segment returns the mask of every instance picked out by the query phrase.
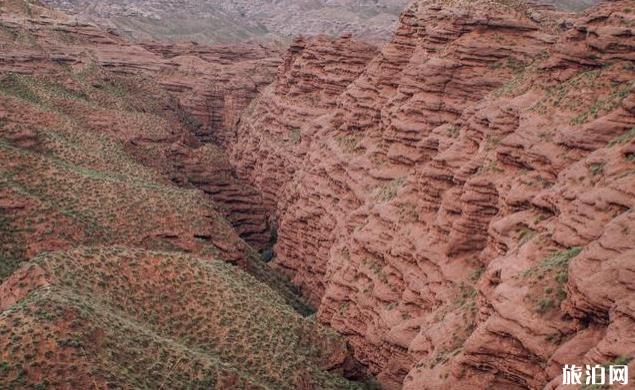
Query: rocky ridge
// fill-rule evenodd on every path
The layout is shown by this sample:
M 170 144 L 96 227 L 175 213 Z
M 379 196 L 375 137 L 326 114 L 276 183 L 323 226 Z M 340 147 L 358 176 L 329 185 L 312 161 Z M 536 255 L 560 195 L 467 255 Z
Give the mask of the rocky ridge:
M 289 276 L 311 302 L 319 307 L 318 319 L 347 336 L 359 358 L 387 389 L 557 388 L 562 365 L 631 361 L 635 357 L 633 280 L 635 176 L 634 18 L 632 1 L 605 2 L 576 16 L 545 7 L 505 1 L 428 1 L 416 1 L 401 17 L 394 39 L 372 58 L 333 51 L 342 42 L 299 41 L 290 50 L 276 80 L 247 111 L 229 148 L 238 172 L 262 191 L 266 205 L 276 213 L 278 226 L 275 265 Z
M 384 42 L 390 38 L 390 34 L 400 12 L 407 4 L 408 0 L 310 0 L 294 1 L 208 0 L 202 1 L 182 0 L 177 2 L 170 0 L 137 1 L 133 0 L 45 0 L 46 3 L 70 14 L 78 20 L 92 22 L 102 27 L 112 29 L 136 40 L 184 41 L 195 41 L 201 43 L 234 44 L 250 40 L 287 43 L 298 35 L 328 35 L 353 34 L 361 39 L 377 43 Z

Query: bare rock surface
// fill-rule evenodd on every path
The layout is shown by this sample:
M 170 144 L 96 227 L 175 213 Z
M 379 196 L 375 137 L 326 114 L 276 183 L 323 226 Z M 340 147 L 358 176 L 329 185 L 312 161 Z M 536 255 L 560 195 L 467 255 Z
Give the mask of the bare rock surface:
M 635 245 L 635 110 L 634 17 L 632 1 L 609 1 L 575 16 L 551 8 L 504 1 L 425 1 L 417 1 L 402 14 L 394 39 L 370 60 L 372 50 L 345 41 L 298 40 L 292 45 L 274 83 L 248 109 L 229 148 L 238 172 L 262 191 L 266 206 L 276 213 L 278 228 L 275 263 L 319 309 L 319 319 L 347 336 L 357 356 L 388 389 L 556 388 L 563 364 L 603 364 L 635 358 L 633 260 Z

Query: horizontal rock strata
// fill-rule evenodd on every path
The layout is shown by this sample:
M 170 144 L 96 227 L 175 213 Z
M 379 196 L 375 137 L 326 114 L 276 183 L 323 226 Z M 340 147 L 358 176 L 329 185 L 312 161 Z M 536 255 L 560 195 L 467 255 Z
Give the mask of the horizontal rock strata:
M 357 356 L 387 389 L 557 388 L 562 365 L 620 362 L 635 357 L 633 274 L 635 178 L 635 69 L 632 1 L 607 2 L 576 16 L 548 8 L 504 1 L 417 1 L 403 13 L 393 40 L 369 60 L 370 51 L 347 49 L 338 60 L 330 54 L 343 44 L 299 41 L 290 49 L 273 85 L 250 106 L 231 145 L 231 157 L 239 172 L 263 192 L 266 206 L 276 212 L 278 227 L 275 265 L 291 276 L 307 298 L 320 307 L 318 318 L 348 336 Z

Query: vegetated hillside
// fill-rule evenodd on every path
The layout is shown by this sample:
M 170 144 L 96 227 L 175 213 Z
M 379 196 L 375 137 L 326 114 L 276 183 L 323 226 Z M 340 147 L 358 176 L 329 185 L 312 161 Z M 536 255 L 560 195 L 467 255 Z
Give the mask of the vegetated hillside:
M 558 387 L 563 365 L 634 361 L 635 355 L 634 279 L 635 235 L 635 2 L 609 1 L 576 16 L 511 1 L 419 1 L 415 3 L 403 13 L 394 39 L 359 72 L 359 62 L 368 61 L 354 49 L 338 51 L 340 41 L 300 41 L 289 50 L 277 80 L 246 110 L 230 150 L 239 173 L 259 187 L 279 224 L 275 264 L 292 278 L 307 298 L 319 308 L 318 319 L 347 336 L 357 355 L 388 389 L 534 389 Z
M 201 121 L 200 137 L 209 137 L 212 131 L 219 142 L 223 140 L 223 134 L 237 122 L 241 111 L 260 90 L 271 82 L 279 63 L 280 52 L 275 48 L 262 43 L 249 43 L 226 46 L 210 46 L 191 43 L 175 43 L 152 42 L 141 45 L 131 43 L 111 32 L 107 32 L 91 24 L 79 23 L 69 16 L 42 6 L 37 1 L 9 0 L 0 4 L 2 23 L 0 30 L 3 40 L 3 50 L 0 54 L 2 70 L 6 72 L 27 73 L 40 72 L 61 65 L 76 67 L 95 63 L 119 74 L 142 74 L 151 75 L 165 88 L 178 98 L 183 107 Z
M 103 31 L 93 25 L 73 23 L 68 16 L 30 2 L 14 0 L 1 3 L 0 37 L 3 48 L 0 52 L 0 73 L 5 74 L 52 74 L 66 67 L 78 73 L 95 66 L 104 68 L 117 75 L 151 78 L 159 84 L 154 90 L 137 90 L 147 95 L 140 98 L 151 103 L 154 94 L 168 92 L 177 99 L 173 107 L 182 112 L 175 115 L 183 117 L 186 112 L 190 135 L 181 143 L 187 146 L 170 150 L 174 157 L 166 160 L 172 162 L 171 178 L 180 184 L 194 186 L 203 190 L 219 205 L 218 211 L 227 217 L 242 237 L 259 250 L 268 246 L 271 234 L 268 218 L 260 205 L 258 192 L 235 177 L 223 156 L 211 144 L 200 149 L 201 144 L 210 141 L 220 145 L 234 130 L 242 111 L 264 86 L 272 80 L 279 60 L 278 52 L 264 45 L 209 46 L 189 44 L 149 44 L 145 46 L 134 45 L 115 35 Z M 75 110 L 85 120 L 84 125 L 109 130 L 109 120 L 99 116 L 101 111 L 92 109 L 99 101 L 86 104 L 81 98 L 68 101 L 64 110 Z M 151 122 L 139 129 L 128 129 L 124 120 L 115 124 L 127 142 L 137 145 L 151 139 L 155 142 L 164 143 L 165 134 L 145 135 L 145 130 L 153 131 Z M 85 87 L 94 90 L 101 88 L 114 94 L 124 87 L 105 78 L 95 86 L 77 86 L 80 90 Z M 152 155 L 141 152 L 136 155 L 151 162 L 157 161 Z M 177 134 L 170 136 L 170 143 L 180 138 Z M 130 103 L 122 100 L 120 105 L 125 108 Z M 137 86 L 129 85 L 127 90 L 135 90 Z M 162 109 L 158 102 L 153 108 Z
M 395 22 L 409 0 L 329 0 L 275 1 L 229 0 L 183 1 L 161 0 L 148 1 L 114 0 L 103 1 L 87 0 L 44 0 L 49 4 L 76 16 L 77 20 L 94 22 L 102 26 L 114 29 L 122 34 L 138 40 L 154 40 L 193 41 L 201 43 L 235 43 L 249 40 L 286 42 L 295 36 L 325 34 L 337 35 L 350 33 L 369 41 L 380 42 L 388 40 Z
M 67 248 L 79 244 L 123 244 L 154 249 L 173 249 L 215 256 L 249 269 L 258 265 L 256 252 L 243 242 L 203 191 L 175 186 L 169 178 L 196 175 L 180 166 L 188 161 L 184 156 L 198 155 L 202 163 L 216 158 L 219 153 L 210 147 L 200 146 L 185 124 L 187 117 L 161 88 L 147 79 L 112 75 L 94 65 L 78 72 L 62 70 L 55 74 L 32 76 L 9 74 L 0 79 L 1 123 L 0 159 L 2 176 L 3 246 L 10 257 L 3 263 L 3 280 L 19 262 L 43 251 Z
M 116 247 L 112 248 L 85 248 L 40 255 L 19 270 L 1 286 L 0 343 L 0 385 L 4 388 L 87 388 L 91 387 L 197 389 L 271 388 L 282 389 L 314 388 L 335 389 L 351 389 L 359 387 L 327 371 L 344 363 L 349 353 L 341 337 L 293 311 L 276 292 L 234 267 L 223 262 L 204 260 L 173 252 L 154 252 Z

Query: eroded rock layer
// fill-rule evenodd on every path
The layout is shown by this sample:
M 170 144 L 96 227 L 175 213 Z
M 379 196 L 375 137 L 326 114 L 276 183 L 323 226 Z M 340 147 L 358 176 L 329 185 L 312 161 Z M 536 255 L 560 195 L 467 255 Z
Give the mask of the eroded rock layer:
M 633 1 L 606 2 L 579 15 L 558 13 L 547 7 L 503 1 L 417 1 L 403 13 L 393 41 L 369 61 L 370 50 L 348 41 L 299 41 L 290 50 L 274 84 L 246 110 L 230 153 L 239 173 L 262 190 L 266 205 L 276 213 L 278 228 L 275 262 L 319 309 L 319 319 L 348 336 L 357 356 L 388 389 L 556 388 L 561 381 L 562 364 L 629 362 L 635 355 L 634 289 L 635 255 L 635 47 Z
M 348 37 L 333 39 L 325 37 L 315 38 L 299 38 L 294 41 L 278 70 L 278 79 L 257 98 L 257 103 L 245 111 L 232 143 L 233 160 L 237 162 L 237 170 L 251 177 L 261 191 L 267 207 L 275 211 L 283 185 L 290 182 L 297 170 L 301 168 L 303 159 L 312 148 L 314 137 L 306 132 L 305 127 L 311 120 L 321 117 L 335 108 L 337 98 L 354 79 L 359 76 L 367 64 L 378 50 L 370 45 L 357 42 Z

